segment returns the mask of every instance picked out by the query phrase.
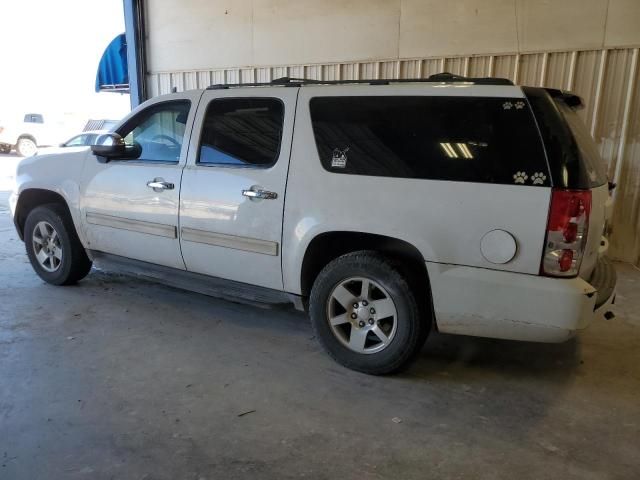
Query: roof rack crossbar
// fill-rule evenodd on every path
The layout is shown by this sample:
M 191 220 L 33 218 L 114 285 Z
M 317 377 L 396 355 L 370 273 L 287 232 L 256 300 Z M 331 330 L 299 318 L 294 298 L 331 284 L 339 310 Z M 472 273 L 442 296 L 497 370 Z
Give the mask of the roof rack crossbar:
M 269 82 L 251 83 L 221 84 L 213 84 L 206 89 L 212 90 L 245 87 L 276 86 L 290 86 L 294 87 L 306 85 L 341 85 L 358 84 L 381 85 L 388 85 L 392 83 L 469 83 L 479 85 L 515 85 L 509 80 L 504 78 L 484 77 L 465 77 L 452 74 L 447 72 L 430 75 L 428 78 L 412 79 L 372 79 L 350 80 L 323 80 L 287 77 L 280 77 Z

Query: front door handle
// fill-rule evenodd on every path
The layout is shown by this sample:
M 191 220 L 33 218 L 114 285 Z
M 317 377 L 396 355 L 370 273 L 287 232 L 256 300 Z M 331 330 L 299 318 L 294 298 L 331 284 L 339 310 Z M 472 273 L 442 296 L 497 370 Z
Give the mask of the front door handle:
M 272 200 L 277 198 L 277 193 L 275 192 L 265 190 L 260 188 L 253 187 L 247 190 L 242 190 L 242 195 L 247 197 L 251 199 L 259 199 Z
M 147 187 L 151 188 L 156 192 L 164 190 L 171 190 L 175 188 L 174 184 L 170 182 L 167 182 L 160 178 L 157 178 L 153 180 L 146 183 Z

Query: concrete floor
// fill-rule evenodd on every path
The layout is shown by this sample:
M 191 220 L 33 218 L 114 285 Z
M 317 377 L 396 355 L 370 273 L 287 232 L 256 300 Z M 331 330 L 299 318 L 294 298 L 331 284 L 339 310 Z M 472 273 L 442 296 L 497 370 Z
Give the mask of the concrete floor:
M 560 345 L 529 344 L 433 334 L 417 363 L 403 375 L 383 378 L 368 377 L 337 366 L 320 350 L 303 315 L 292 311 L 276 311 L 244 306 L 96 271 L 76 287 L 54 287 L 44 284 L 32 271 L 5 209 L 6 194 L 0 194 L 0 479 L 281 479 L 285 478 L 350 479 L 472 478 L 477 479 L 638 479 L 640 472 L 640 272 L 621 264 L 617 319 L 597 322 L 576 340 Z

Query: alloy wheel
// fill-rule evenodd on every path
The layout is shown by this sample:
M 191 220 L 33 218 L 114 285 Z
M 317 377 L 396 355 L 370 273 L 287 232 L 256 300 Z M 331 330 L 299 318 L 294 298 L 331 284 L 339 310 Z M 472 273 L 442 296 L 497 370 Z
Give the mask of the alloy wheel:
M 40 266 L 47 272 L 55 272 L 61 266 L 63 255 L 63 251 L 58 234 L 52 225 L 45 221 L 39 221 L 35 227 L 32 236 L 33 248 L 35 256 Z
M 390 295 L 385 288 L 373 280 L 363 277 L 351 277 L 342 281 L 334 287 L 329 296 L 326 307 L 327 318 L 333 334 L 342 344 L 352 351 L 363 354 L 377 353 L 385 349 L 392 341 L 395 335 L 397 326 L 397 311 L 394 303 Z

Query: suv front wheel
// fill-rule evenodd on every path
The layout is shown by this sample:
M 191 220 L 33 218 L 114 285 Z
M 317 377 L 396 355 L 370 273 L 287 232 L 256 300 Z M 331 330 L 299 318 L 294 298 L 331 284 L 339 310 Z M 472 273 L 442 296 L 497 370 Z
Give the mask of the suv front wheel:
M 407 364 L 420 350 L 430 329 L 430 318 L 421 318 L 419 306 L 414 293 L 406 280 L 390 261 L 375 252 L 360 251 L 347 254 L 332 261 L 320 272 L 312 288 L 309 311 L 313 328 L 320 342 L 331 357 L 344 366 L 364 373 L 377 375 L 395 372 Z
M 31 264 L 36 273 L 46 282 L 55 285 L 67 285 L 76 283 L 88 274 L 92 265 L 76 233 L 72 222 L 68 214 L 62 206 L 55 204 L 49 204 L 32 209 L 26 220 L 24 230 L 24 237 L 27 254 Z

